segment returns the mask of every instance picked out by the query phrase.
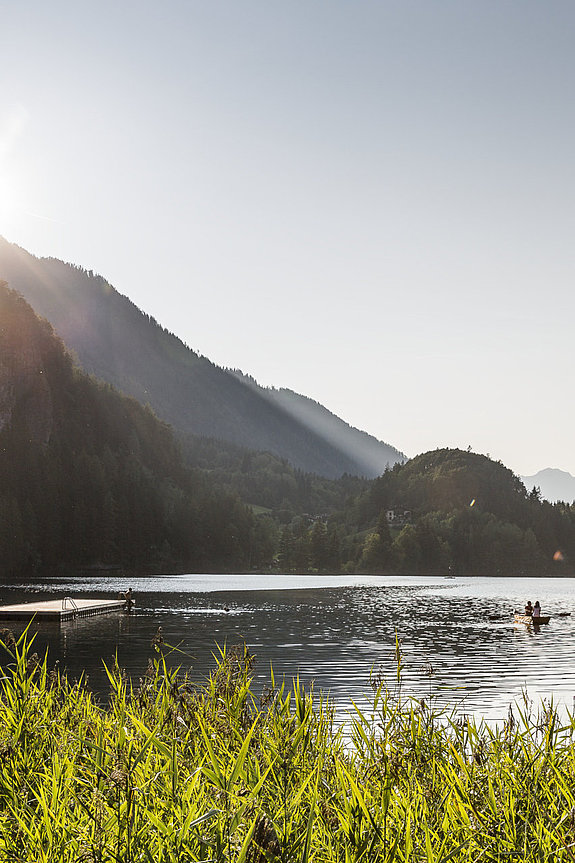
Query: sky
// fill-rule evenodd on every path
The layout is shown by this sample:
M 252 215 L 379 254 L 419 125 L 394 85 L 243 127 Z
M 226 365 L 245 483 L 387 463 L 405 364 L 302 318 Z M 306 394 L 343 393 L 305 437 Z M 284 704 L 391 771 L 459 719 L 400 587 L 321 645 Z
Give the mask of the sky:
M 412 455 L 438 447 L 455 446 L 490 455 L 523 476 L 551 466 L 575 473 L 575 403 L 571 391 L 575 314 L 575 4 L 570 0 L 168 0 L 159 3 L 143 0 L 0 0 L 0 234 L 36 255 L 56 257 L 92 269 L 195 350 L 222 366 L 242 369 L 264 385 L 289 388 L 313 398 L 350 423 Z

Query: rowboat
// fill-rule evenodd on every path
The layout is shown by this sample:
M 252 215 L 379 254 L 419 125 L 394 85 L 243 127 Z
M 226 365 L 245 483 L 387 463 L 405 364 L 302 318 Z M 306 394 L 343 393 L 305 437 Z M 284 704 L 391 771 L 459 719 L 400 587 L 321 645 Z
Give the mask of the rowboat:
M 530 624 L 537 625 L 544 624 L 548 624 L 550 620 L 550 616 L 534 616 L 516 611 L 514 614 L 514 622 L 517 623 Z

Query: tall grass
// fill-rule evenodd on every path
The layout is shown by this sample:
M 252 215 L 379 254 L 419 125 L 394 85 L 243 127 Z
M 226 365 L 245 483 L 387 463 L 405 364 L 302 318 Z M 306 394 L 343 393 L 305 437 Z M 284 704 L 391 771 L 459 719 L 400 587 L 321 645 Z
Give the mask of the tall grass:
M 368 712 L 356 707 L 345 736 L 335 724 L 332 705 L 294 681 L 291 687 L 273 680 L 261 699 L 256 699 L 250 682 L 253 658 L 245 647 L 223 650 L 207 683 L 197 687 L 169 666 L 159 644 L 144 679 L 135 688 L 116 667 L 108 671 L 111 693 L 107 707 L 99 706 L 83 682 L 72 683 L 34 654 L 26 633 L 17 641 L 6 639 L 7 660 L 1 671 L 0 738 L 0 861 L 82 861 L 86 863 L 187 863 L 191 861 L 234 861 L 238 863 L 352 863 L 460 861 L 575 861 L 575 769 L 574 722 L 561 723 L 552 704 L 533 713 L 527 704 L 498 729 L 433 709 L 433 699 L 411 701 L 377 681 Z

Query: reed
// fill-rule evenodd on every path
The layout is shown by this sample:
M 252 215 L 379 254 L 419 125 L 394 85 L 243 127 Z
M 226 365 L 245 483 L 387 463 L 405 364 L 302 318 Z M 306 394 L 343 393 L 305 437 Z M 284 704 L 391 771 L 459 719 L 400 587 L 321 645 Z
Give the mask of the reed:
M 27 632 L 17 641 L 4 638 L 6 661 L 1 670 L 0 749 L 0 860 L 81 863 L 187 863 L 193 861 L 248 863 L 359 863 L 493 861 L 571 861 L 575 859 L 575 722 L 562 723 L 552 703 L 534 711 L 527 700 L 498 729 L 434 707 L 433 696 L 420 702 L 402 696 L 399 676 L 391 690 L 377 680 L 367 711 L 356 706 L 345 728 L 335 725 L 332 705 L 294 680 L 291 685 L 273 680 L 261 699 L 254 695 L 251 676 L 253 658 L 245 647 L 222 651 L 206 684 L 194 685 L 170 663 L 165 645 L 157 644 L 146 675 L 135 687 L 117 667 L 108 670 L 111 698 L 106 706 L 99 705 L 82 681 L 75 684 L 34 654 Z

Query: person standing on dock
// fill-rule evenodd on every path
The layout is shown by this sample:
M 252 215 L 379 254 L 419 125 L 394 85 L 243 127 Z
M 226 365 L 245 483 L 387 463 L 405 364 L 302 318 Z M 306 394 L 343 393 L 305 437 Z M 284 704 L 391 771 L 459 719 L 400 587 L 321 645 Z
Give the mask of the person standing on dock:
M 132 609 L 134 605 L 133 594 L 131 586 L 123 595 L 125 600 L 124 609 L 128 614 L 131 613 Z

